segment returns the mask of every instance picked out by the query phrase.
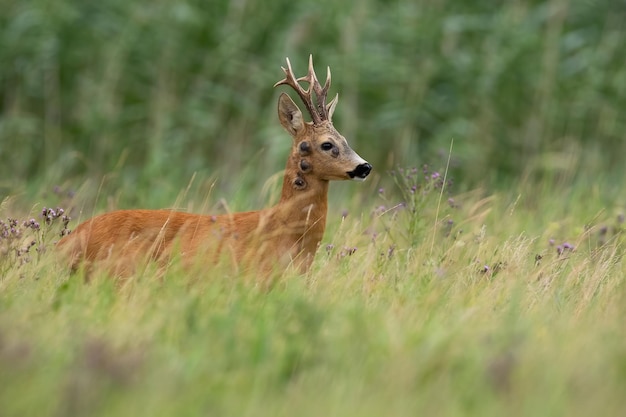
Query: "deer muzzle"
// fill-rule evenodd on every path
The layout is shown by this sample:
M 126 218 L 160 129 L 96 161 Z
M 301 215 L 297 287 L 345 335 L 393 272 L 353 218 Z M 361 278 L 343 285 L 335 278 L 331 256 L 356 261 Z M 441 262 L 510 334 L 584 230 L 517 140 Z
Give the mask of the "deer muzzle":
M 349 177 L 354 180 L 362 181 L 366 179 L 367 175 L 368 176 L 372 169 L 372 164 L 371 166 L 368 162 L 360 164 L 352 171 L 348 172 Z

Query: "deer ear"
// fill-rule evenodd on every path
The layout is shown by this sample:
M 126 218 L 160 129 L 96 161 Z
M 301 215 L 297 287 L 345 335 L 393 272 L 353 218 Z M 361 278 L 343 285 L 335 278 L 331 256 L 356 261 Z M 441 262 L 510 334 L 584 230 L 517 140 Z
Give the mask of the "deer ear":
M 278 114 L 281 125 L 293 136 L 295 136 L 301 131 L 306 127 L 303 118 L 302 113 L 298 107 L 286 93 L 282 93 L 279 98 L 278 105 Z
M 328 116 L 329 121 L 333 120 L 332 119 L 332 116 L 333 114 L 338 101 L 338 98 L 339 94 L 337 94 L 333 99 L 333 100 L 326 105 Z

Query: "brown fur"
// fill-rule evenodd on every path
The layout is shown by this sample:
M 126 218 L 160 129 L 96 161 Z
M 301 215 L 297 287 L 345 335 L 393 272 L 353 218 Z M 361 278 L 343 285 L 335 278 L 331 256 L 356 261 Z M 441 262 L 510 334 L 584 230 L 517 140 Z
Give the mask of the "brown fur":
M 184 265 L 201 267 L 226 259 L 238 267 L 251 267 L 266 272 L 276 268 L 283 269 L 292 265 L 303 271 L 308 270 L 325 231 L 329 180 L 351 179 L 349 173 L 360 165 L 370 166 L 350 148 L 345 139 L 334 128 L 331 121 L 336 99 L 328 105 L 329 118 L 317 124 L 304 122 L 301 111 L 284 92 L 279 99 L 278 113 L 280 122 L 293 138 L 292 150 L 286 165 L 280 201 L 273 207 L 264 210 L 215 216 L 191 214 L 167 210 L 122 210 L 99 215 L 79 225 L 74 232 L 62 239 L 58 244 L 59 249 L 69 256 L 72 268 L 76 269 L 83 262 L 90 268 L 95 262 L 102 263 L 116 275 L 131 275 L 142 261 L 149 259 L 166 264 L 172 256 L 180 255 Z M 322 144 L 328 142 L 333 145 L 333 150 L 322 150 Z M 307 142 L 309 146 L 302 147 L 302 142 Z

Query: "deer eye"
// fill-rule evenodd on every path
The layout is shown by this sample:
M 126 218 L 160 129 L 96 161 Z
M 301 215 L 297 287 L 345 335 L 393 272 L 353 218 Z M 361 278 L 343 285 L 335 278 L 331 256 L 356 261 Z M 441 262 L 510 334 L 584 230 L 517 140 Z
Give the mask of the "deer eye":
M 331 142 L 324 142 L 323 144 L 322 142 L 321 148 L 322 150 L 327 151 L 331 150 L 334 146 Z

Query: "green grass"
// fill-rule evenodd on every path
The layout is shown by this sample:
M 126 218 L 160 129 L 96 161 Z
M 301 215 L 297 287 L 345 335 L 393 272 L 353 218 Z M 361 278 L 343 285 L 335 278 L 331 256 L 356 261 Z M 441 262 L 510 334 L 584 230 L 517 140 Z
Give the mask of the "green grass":
M 192 275 L 174 265 L 161 280 L 154 278 L 153 268 L 121 285 L 102 275 L 86 285 L 79 276 L 70 277 L 50 249 L 38 259 L 34 251 L 28 264 L 10 263 L 0 282 L 0 412 L 3 416 L 48 415 L 250 415 L 357 416 L 400 415 L 519 415 L 548 416 L 620 415 L 626 412 L 626 349 L 623 319 L 626 309 L 623 203 L 610 186 L 597 186 L 592 191 L 582 182 L 558 189 L 521 187 L 491 194 L 478 191 L 456 195 L 444 193 L 442 206 L 437 182 L 422 180 L 422 169 L 394 172 L 402 187 L 381 189 L 381 205 L 350 202 L 348 217 L 332 211 L 328 231 L 309 275 L 285 274 L 269 290 L 257 284 L 256 278 L 211 265 Z M 566 241 L 576 247 L 559 254 L 556 247 Z M 419 198 L 411 199 L 411 184 L 417 184 Z M 56 237 L 51 229 L 43 240 L 49 245 Z M 392 209 L 400 201 L 408 202 L 404 207 Z

